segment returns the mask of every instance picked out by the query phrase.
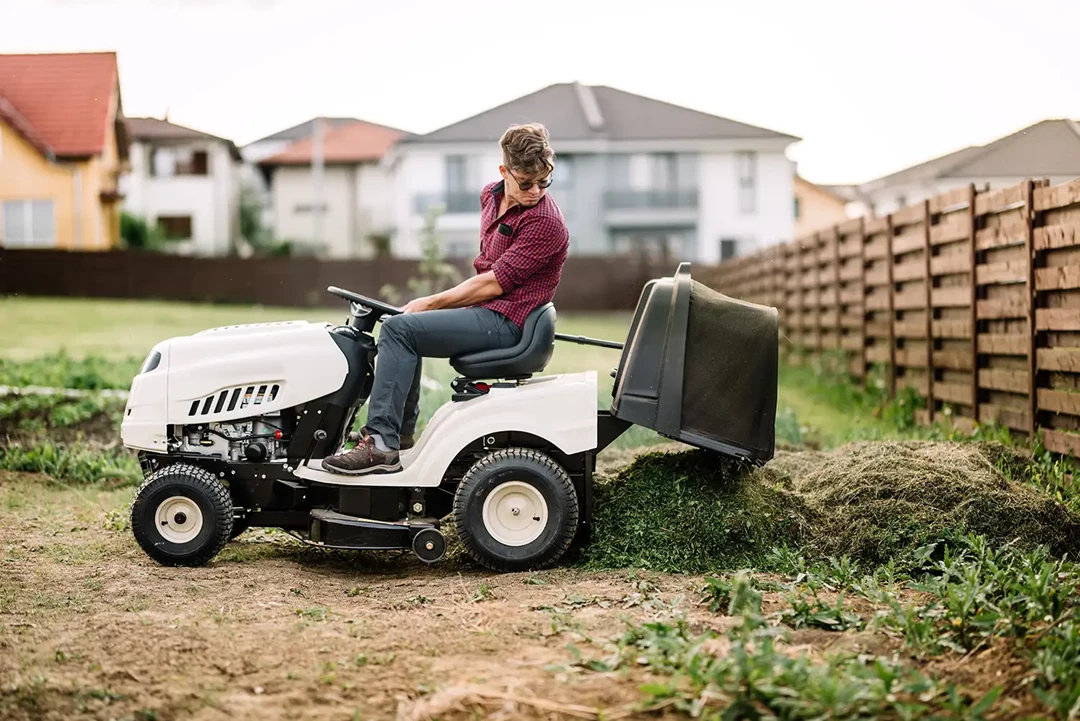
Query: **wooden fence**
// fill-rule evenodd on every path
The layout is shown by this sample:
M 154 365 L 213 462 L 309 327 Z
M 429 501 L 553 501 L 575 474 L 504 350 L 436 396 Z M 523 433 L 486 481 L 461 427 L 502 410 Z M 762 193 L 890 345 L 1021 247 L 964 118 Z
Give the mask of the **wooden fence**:
M 1080 181 L 1051 188 L 1046 181 L 1026 181 L 1010 188 L 979 192 L 971 185 L 904 208 L 886 217 L 853 219 L 798 240 L 721 264 L 708 278 L 708 284 L 731 296 L 775 307 L 780 311 L 783 352 L 796 364 L 826 351 L 841 354 L 852 376 L 867 379 L 873 367 L 883 368 L 891 396 L 904 387 L 914 389 L 927 403 L 919 412 L 920 422 L 931 423 L 947 415 L 954 424 L 973 428 L 975 422 L 995 422 L 1030 436 L 1040 431 L 1047 449 L 1080 456 Z
M 0 294 L 230 303 L 256 303 L 275 306 L 332 306 L 340 302 L 325 291 L 330 284 L 378 298 L 381 287 L 389 283 L 408 292 L 405 283 L 418 272 L 418 261 L 405 259 L 329 260 L 310 257 L 268 257 L 244 259 L 235 257 L 196 257 L 134 252 L 74 252 L 55 250 L 0 250 Z M 672 275 L 678 260 L 665 263 L 640 257 L 571 255 L 566 262 L 555 304 L 562 311 L 633 311 L 644 284 L 652 278 Z M 472 275 L 471 258 L 453 261 L 465 277 Z

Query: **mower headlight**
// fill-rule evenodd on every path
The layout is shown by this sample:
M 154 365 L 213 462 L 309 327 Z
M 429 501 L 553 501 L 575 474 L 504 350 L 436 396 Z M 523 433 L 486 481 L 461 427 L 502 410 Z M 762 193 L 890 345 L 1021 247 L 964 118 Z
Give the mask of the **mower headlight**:
M 161 359 L 161 353 L 155 349 L 146 358 L 139 371 L 140 375 L 151 371 L 157 368 Z

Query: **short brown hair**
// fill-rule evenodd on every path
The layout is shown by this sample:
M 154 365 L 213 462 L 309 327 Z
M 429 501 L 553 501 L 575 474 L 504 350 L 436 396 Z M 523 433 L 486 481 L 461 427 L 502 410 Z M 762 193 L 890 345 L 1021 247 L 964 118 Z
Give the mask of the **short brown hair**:
M 509 126 L 500 139 L 504 165 L 513 170 L 532 175 L 550 172 L 553 168 L 555 154 L 548 141 L 549 137 L 547 130 L 540 122 Z

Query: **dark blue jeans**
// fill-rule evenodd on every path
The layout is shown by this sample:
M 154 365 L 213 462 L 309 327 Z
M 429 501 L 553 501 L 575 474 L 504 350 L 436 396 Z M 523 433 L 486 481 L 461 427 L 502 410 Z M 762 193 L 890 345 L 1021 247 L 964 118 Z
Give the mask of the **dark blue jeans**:
M 520 340 L 521 330 L 502 314 L 485 308 L 472 307 L 403 314 L 384 319 L 378 341 L 373 386 L 369 401 L 367 428 L 382 437 L 388 447 L 398 449 L 400 434 L 414 434 L 418 418 L 423 357 L 446 358 L 479 351 L 513 346 Z

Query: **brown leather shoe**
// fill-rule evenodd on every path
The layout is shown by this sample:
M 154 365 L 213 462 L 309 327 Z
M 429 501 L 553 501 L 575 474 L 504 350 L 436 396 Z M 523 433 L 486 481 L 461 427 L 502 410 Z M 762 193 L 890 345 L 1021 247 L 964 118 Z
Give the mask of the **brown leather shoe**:
M 321 465 L 325 470 L 335 473 L 349 475 L 358 475 L 372 473 L 388 473 L 399 472 L 401 468 L 398 451 L 382 451 L 376 446 L 374 441 L 365 429 L 362 438 L 353 449 L 337 455 L 324 458 Z
M 403 451 L 412 448 L 415 444 L 415 440 L 414 435 L 399 435 L 399 450 Z

